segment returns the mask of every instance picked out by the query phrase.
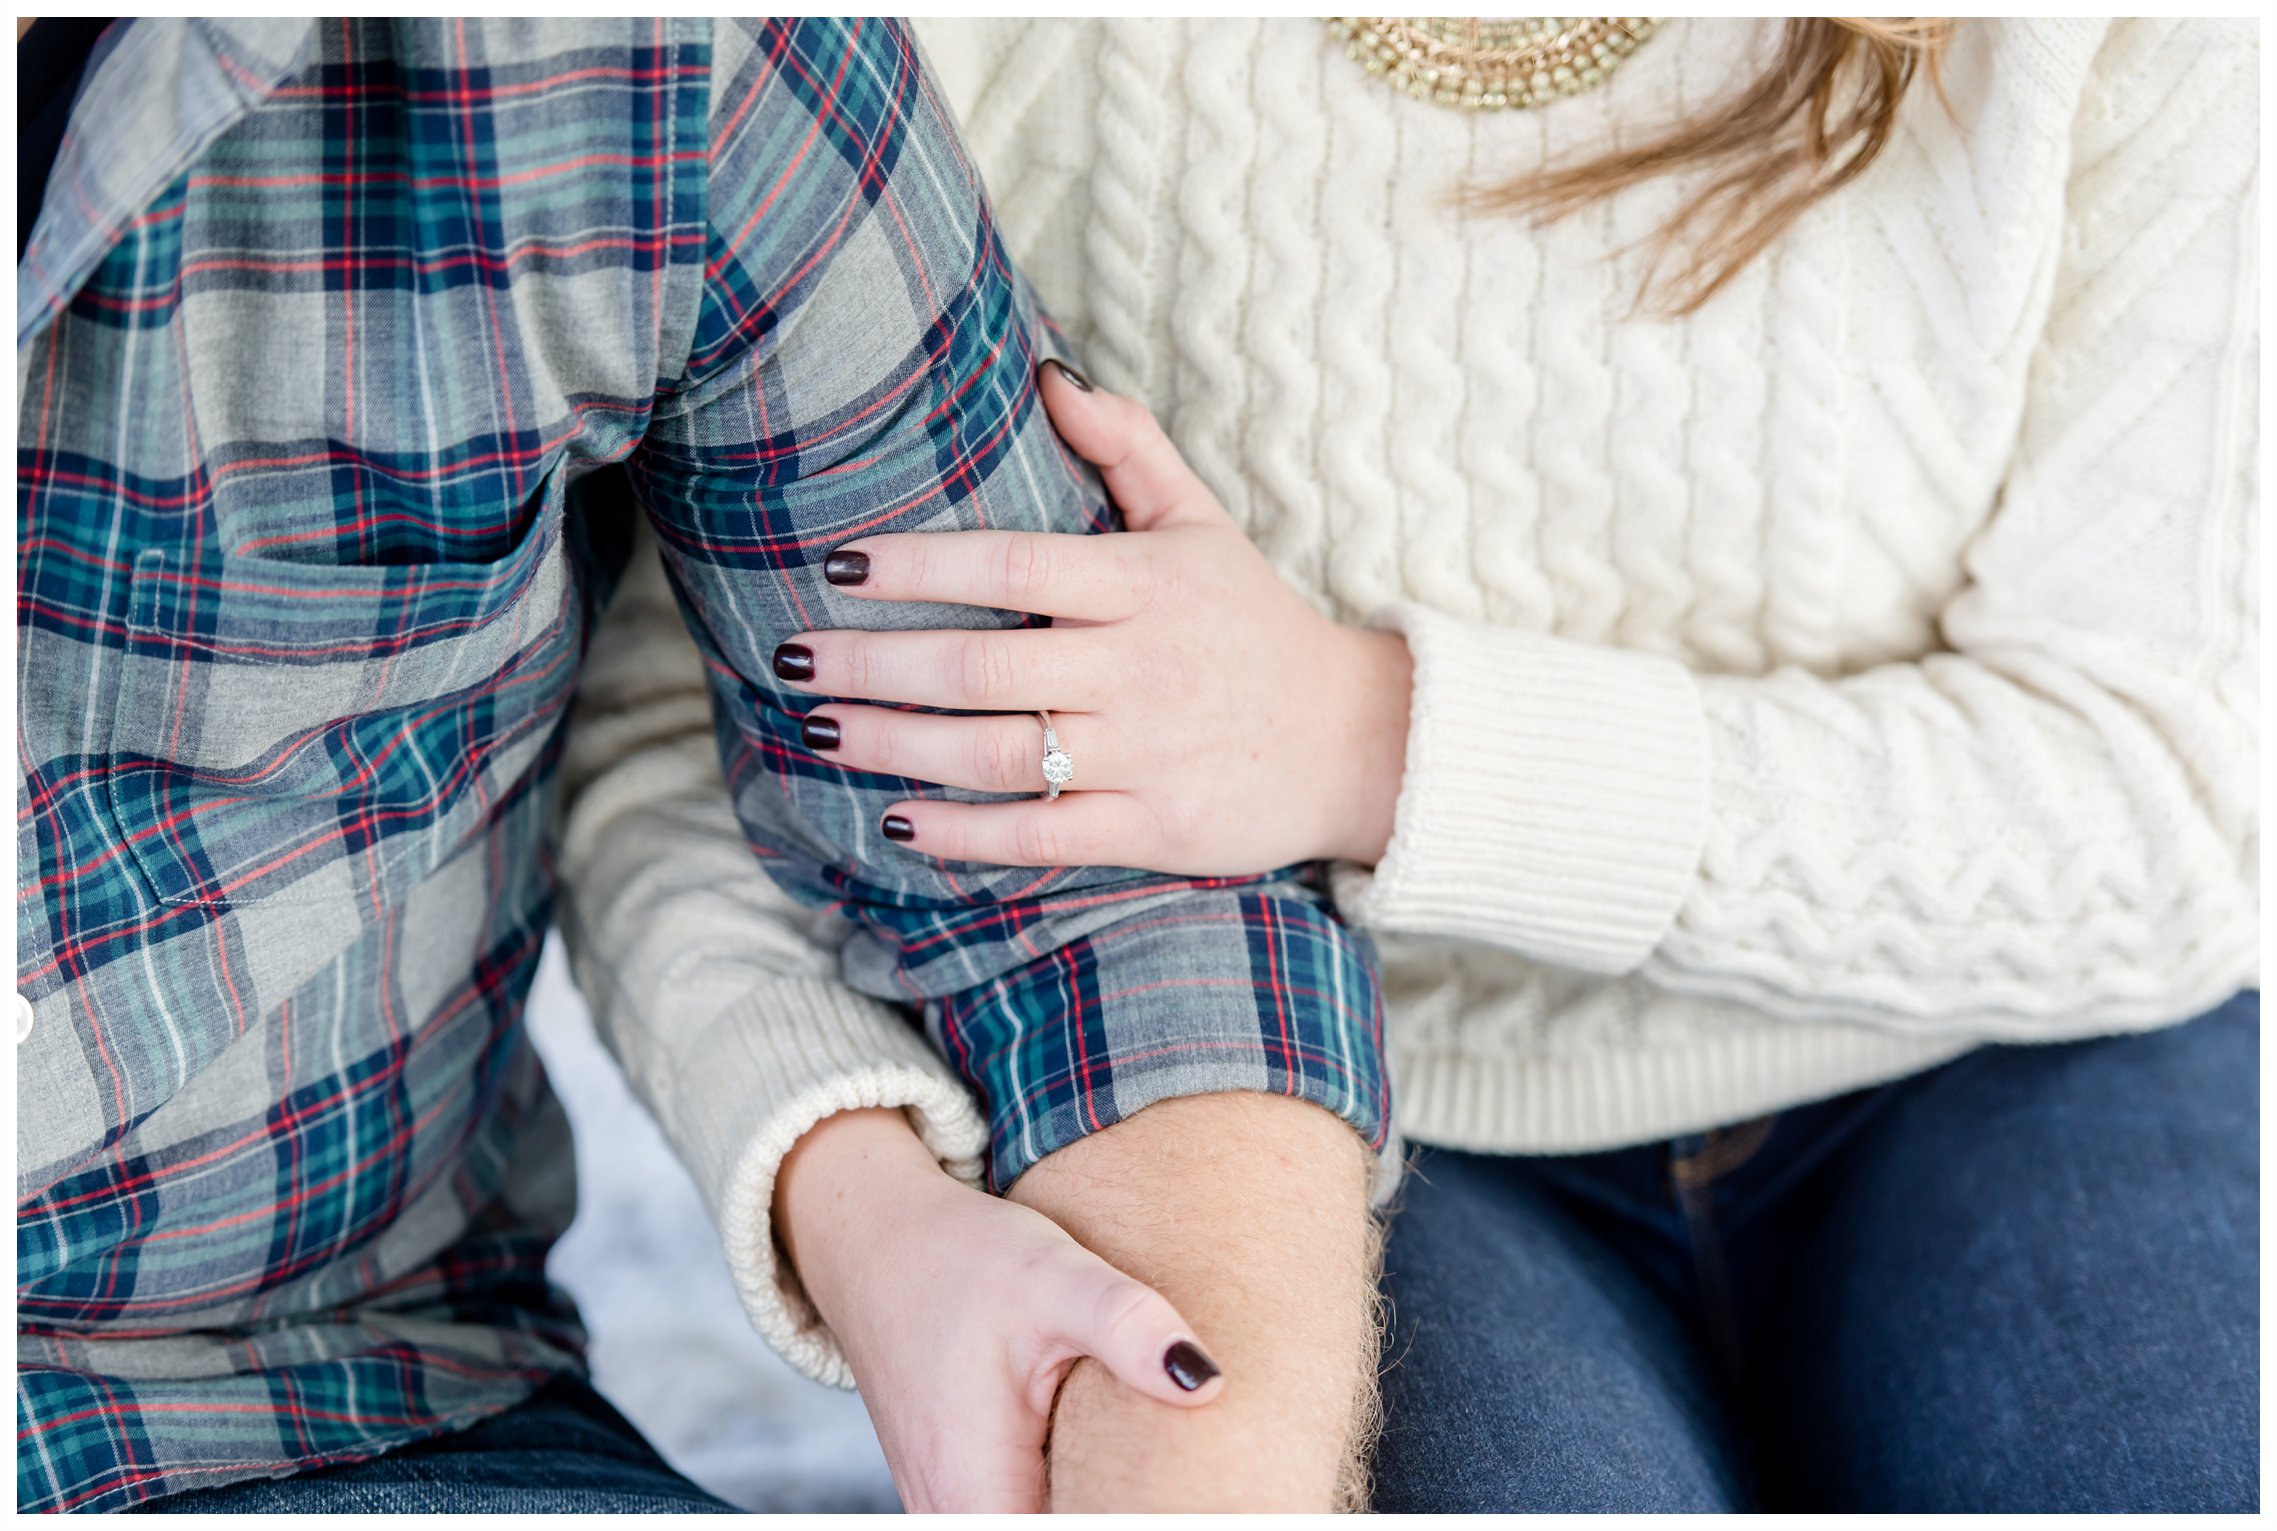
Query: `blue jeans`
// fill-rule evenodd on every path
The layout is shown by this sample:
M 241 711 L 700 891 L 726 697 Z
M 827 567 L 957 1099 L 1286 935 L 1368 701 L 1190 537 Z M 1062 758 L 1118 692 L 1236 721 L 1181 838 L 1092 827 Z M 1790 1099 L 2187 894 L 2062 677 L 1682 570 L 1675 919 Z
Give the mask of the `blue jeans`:
M 458 1433 L 419 1443 L 367 1461 L 305 1472 L 291 1477 L 233 1484 L 172 1495 L 136 1507 L 145 1513 L 734 1513 L 734 1507 L 706 1492 L 667 1465 L 624 1417 L 581 1380 L 561 1377 L 522 1404 Z
M 1423 1153 L 1388 1237 L 1386 1289 L 1393 1306 L 1375 1506 L 1381 1510 L 2254 1511 L 2258 1505 L 2258 994 L 2249 993 L 2190 1023 L 2158 1032 L 2060 1045 L 1987 1047 L 1920 1076 L 1754 1122 L 1646 1147 L 1564 1158 Z

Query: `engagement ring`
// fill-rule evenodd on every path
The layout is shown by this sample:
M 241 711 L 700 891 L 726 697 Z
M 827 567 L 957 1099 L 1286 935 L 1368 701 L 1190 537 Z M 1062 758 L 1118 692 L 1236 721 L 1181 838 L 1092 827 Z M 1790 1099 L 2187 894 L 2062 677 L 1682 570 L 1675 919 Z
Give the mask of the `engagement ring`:
M 1037 715 L 1043 726 L 1045 752 L 1041 761 L 1041 770 L 1047 785 L 1045 796 L 1046 801 L 1056 800 L 1064 786 L 1073 780 L 1075 773 L 1075 763 L 1072 757 L 1061 748 L 1055 728 L 1048 712 L 1040 710 Z

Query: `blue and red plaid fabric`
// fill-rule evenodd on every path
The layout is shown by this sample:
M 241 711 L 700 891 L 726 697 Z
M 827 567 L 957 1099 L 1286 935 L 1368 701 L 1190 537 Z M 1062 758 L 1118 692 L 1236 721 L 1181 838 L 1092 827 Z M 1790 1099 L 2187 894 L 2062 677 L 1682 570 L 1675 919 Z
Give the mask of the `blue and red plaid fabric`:
M 915 784 L 843 772 L 798 744 L 803 698 L 773 686 L 771 649 L 805 627 L 1022 620 L 939 608 L 856 606 L 819 578 L 827 549 L 860 532 L 982 526 L 1107 530 L 1100 488 L 1052 439 L 1033 391 L 1033 364 L 1056 342 L 997 241 L 976 179 L 901 27 L 873 21 L 497 21 L 440 19 L 121 23 L 99 49 L 19 274 L 19 988 L 35 1019 L 18 1048 L 19 1505 L 111 1509 L 179 1490 L 368 1456 L 499 1411 L 582 1359 L 576 1315 L 544 1282 L 544 1254 L 573 1206 L 565 1124 L 520 1023 L 551 905 L 557 756 L 589 632 L 624 558 L 626 515 L 648 514 L 713 679 L 722 756 L 749 844 L 781 884 L 851 920 L 845 980 L 908 1007 L 987 1100 L 1000 1185 L 1043 1154 L 1164 1097 L 1232 1088 L 1316 1100 L 1380 1143 L 1388 1120 L 1373 964 L 1303 874 L 1197 882 L 1105 869 L 1040 872 L 937 864 L 878 839 L 878 813 Z

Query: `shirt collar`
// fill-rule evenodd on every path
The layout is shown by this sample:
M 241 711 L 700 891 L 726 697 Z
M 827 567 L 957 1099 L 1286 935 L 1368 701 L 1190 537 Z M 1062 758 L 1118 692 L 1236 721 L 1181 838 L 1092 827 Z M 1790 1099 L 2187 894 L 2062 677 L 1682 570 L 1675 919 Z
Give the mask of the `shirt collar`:
M 37 223 L 18 270 L 18 356 L 69 302 L 136 216 L 215 139 L 251 111 L 301 66 L 315 33 L 315 22 L 304 18 L 146 18 L 120 22 L 99 44 L 51 174 Z

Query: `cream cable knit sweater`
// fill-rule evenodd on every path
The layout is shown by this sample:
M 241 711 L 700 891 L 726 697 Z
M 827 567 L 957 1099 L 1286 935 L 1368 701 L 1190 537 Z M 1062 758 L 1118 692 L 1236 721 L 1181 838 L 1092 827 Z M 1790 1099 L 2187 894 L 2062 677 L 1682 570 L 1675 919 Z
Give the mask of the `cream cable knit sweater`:
M 1677 323 L 1623 317 L 1638 267 L 1613 254 L 1658 227 L 1688 183 L 1651 184 L 1549 231 L 1451 212 L 1448 191 L 1640 136 L 1745 79 L 1773 39 L 1774 23 L 1675 21 L 1599 89 L 1534 113 L 1466 114 L 1399 96 L 1344 57 L 1313 20 L 928 22 L 918 30 L 964 120 L 1012 251 L 1108 387 L 1140 396 L 1285 576 L 1336 617 L 1404 628 L 1419 666 L 1405 786 L 1384 863 L 1339 877 L 1342 910 L 1381 937 L 1401 1123 L 1412 1138 L 1498 1150 L 1569 1151 L 1664 1137 L 1906 1073 L 1990 1039 L 2052 1039 L 2182 1020 L 2253 979 L 2256 945 L 2256 36 L 2250 23 L 1965 23 L 1945 71 L 1951 116 L 1922 88 L 1885 157 L 1698 315 Z
M 1966 22 L 1945 69 L 1950 116 L 1922 89 L 1885 156 L 1699 314 L 1678 322 L 1623 317 L 1637 268 L 1614 253 L 1657 227 L 1686 187 L 1652 183 L 1550 230 L 1451 213 L 1448 190 L 1640 135 L 1739 81 L 1771 41 L 1767 23 L 1675 21 L 1599 89 L 1539 112 L 1468 115 L 1398 96 L 1344 58 L 1314 21 L 927 21 L 918 30 L 988 180 L 1008 242 L 1103 384 L 1141 397 L 1290 582 L 1340 619 L 1399 625 L 1418 661 L 1406 780 L 1383 864 L 1339 871 L 1339 905 L 1380 939 L 1402 1129 L 1419 1140 L 1510 1151 L 1579 1151 L 1720 1124 L 1920 1069 L 1985 1041 L 2055 1039 L 2180 1021 L 2254 980 L 2257 942 L 2256 39 L 2250 23 Z M 574 743 L 564 925 L 601 1025 L 710 1196 L 756 1322 L 799 1365 L 844 1382 L 844 1362 L 774 1258 L 766 1211 L 781 1154 L 820 1115 L 850 1103 L 907 1104 L 951 1166 L 968 1171 L 981 1131 L 960 1089 L 890 1013 L 831 983 L 826 933 L 789 907 L 742 854 L 709 751 L 698 680 L 676 692 L 655 678 L 694 661 L 665 607 L 637 599 L 614 614 L 624 674 L 596 673 Z

